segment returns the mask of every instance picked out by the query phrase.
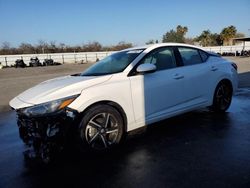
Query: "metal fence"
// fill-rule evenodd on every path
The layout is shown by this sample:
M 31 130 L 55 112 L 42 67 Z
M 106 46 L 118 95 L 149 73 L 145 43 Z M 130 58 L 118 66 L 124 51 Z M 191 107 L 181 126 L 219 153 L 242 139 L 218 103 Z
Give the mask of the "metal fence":
M 0 55 L 0 62 L 1 62 L 3 66 L 9 66 L 14 65 L 16 60 L 19 59 L 23 59 L 24 62 L 28 65 L 30 61 L 30 58 L 34 57 L 38 57 L 38 58 L 41 62 L 45 60 L 43 59 L 52 59 L 56 62 L 63 63 L 61 64 L 68 63 L 82 63 L 95 62 L 98 60 L 102 59 L 107 56 L 115 52 L 113 51 L 109 51 L 107 52 L 88 52 L 68 53 L 59 53 L 39 54 L 30 54 L 10 55 Z
M 203 47 L 205 50 L 210 51 L 217 53 L 223 54 L 224 53 L 234 53 L 236 56 L 236 52 L 240 53 L 243 50 L 250 50 L 250 46 L 246 46 L 244 47 L 239 45 L 235 45 L 233 46 L 219 46 L 207 47 Z

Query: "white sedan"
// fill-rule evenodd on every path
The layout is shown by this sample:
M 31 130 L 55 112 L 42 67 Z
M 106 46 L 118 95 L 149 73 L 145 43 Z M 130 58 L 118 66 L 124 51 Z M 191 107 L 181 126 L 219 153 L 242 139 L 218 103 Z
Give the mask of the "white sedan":
M 127 132 L 170 117 L 201 108 L 208 107 L 215 112 L 224 112 L 229 108 L 233 94 L 237 88 L 237 65 L 213 53 L 207 52 L 200 48 L 189 45 L 174 43 L 164 43 L 149 46 L 126 49 L 113 54 L 93 65 L 82 73 L 53 79 L 43 82 L 19 95 L 10 101 L 10 106 L 17 111 L 20 136 L 26 144 L 33 145 L 33 150 L 42 157 L 45 161 L 50 159 L 52 151 L 57 150 L 65 144 L 65 138 L 79 138 L 82 147 L 94 150 L 106 150 L 120 143 Z

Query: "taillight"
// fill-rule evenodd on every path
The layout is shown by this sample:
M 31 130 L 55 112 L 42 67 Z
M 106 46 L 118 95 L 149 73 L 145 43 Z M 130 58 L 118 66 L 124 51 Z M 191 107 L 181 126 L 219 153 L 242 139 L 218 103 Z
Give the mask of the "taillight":
M 237 71 L 238 67 L 237 64 L 233 63 L 231 63 L 231 64 L 236 71 Z

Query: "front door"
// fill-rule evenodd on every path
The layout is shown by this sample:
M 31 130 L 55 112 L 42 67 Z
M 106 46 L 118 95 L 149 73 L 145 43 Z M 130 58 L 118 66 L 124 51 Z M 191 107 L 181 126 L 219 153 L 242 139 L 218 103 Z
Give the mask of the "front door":
M 182 102 L 186 100 L 185 95 L 183 80 L 185 79 L 181 73 L 182 67 L 177 67 L 174 53 L 174 49 L 170 47 L 163 47 L 155 50 L 144 57 L 141 63 L 151 63 L 156 65 L 157 69 L 154 73 L 147 73 L 143 75 L 136 74 L 130 77 L 132 97 L 135 117 L 137 122 L 142 122 L 146 124 L 152 123 L 165 118 L 169 115 L 176 112 L 179 108 L 179 106 Z

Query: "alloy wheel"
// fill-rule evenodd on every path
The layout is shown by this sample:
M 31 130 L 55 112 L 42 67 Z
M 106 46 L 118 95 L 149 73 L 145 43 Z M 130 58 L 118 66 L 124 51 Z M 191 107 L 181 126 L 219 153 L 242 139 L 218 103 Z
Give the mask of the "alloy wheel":
M 88 122 L 85 131 L 84 135 L 86 140 L 90 147 L 91 147 L 96 150 L 104 150 L 110 147 L 117 142 L 117 140 L 119 133 L 118 121 L 114 115 L 110 113 L 99 113 L 92 117 Z
M 221 110 L 226 110 L 229 106 L 231 102 L 232 96 L 231 90 L 229 86 L 228 85 L 223 83 L 223 84 L 220 85 L 217 90 L 216 95 L 216 102 L 220 109 Z

